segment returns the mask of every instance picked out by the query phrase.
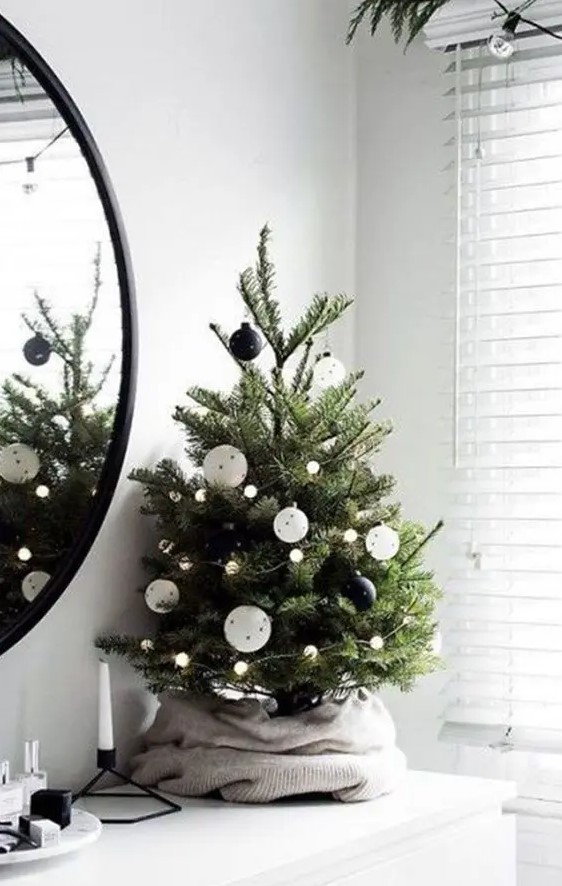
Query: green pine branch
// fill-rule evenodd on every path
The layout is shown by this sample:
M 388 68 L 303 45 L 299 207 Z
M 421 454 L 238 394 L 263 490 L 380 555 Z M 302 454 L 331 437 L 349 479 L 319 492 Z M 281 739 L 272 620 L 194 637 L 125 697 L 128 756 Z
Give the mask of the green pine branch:
M 368 19 L 371 36 L 375 34 L 384 17 L 389 17 L 394 40 L 399 43 L 405 35 L 407 39 L 406 46 L 410 45 L 428 23 L 438 10 L 445 6 L 451 0 L 364 0 L 356 8 L 350 20 L 346 41 L 347 45 L 351 43 L 358 29 L 365 19 Z

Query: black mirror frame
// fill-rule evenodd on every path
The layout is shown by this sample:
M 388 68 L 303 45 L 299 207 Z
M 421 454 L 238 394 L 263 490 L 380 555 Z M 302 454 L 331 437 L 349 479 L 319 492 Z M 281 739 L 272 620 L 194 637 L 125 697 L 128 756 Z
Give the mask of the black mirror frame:
M 0 633 L 0 656 L 20 640 L 42 619 L 68 586 L 85 560 L 102 525 L 114 494 L 124 461 L 133 414 L 137 363 L 137 325 L 133 276 L 127 240 L 117 201 L 105 166 L 93 136 L 72 98 L 55 74 L 37 51 L 13 25 L 0 15 L 0 37 L 6 39 L 51 99 L 77 142 L 87 163 L 103 207 L 114 251 L 121 299 L 122 329 L 122 354 L 120 387 L 112 435 L 90 514 L 84 522 L 81 534 L 63 562 L 37 598 L 8 629 Z

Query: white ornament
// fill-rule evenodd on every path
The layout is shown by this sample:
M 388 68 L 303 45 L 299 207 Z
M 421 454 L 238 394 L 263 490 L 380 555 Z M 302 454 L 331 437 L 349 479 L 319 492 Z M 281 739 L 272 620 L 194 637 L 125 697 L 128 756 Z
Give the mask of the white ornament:
M 50 492 L 49 488 L 45 485 L 38 485 L 35 491 L 36 496 L 42 499 L 49 497 Z
M 249 499 L 253 499 L 257 496 L 258 492 L 257 488 L 254 484 L 250 484 L 245 487 L 244 492 L 244 496 Z
M 434 634 L 432 640 L 430 644 L 430 650 L 433 654 L 437 656 L 441 655 L 443 644 L 443 640 L 441 632 L 437 630 Z
M 40 468 L 40 462 L 38 456 L 32 448 L 24 444 L 19 443 L 15 443 L 7 446 L 0 450 L 0 476 L 7 482 L 15 484 L 21 484 L 31 480 L 36 476 Z
M 202 503 L 206 501 L 207 495 L 206 490 L 202 488 L 196 491 L 194 495 L 195 500 L 199 503 Z
M 247 476 L 248 468 L 247 460 L 244 454 L 234 446 L 226 444 L 213 448 L 206 456 L 203 463 L 203 471 L 206 481 L 211 484 L 228 488 L 235 488 L 241 485 Z
M 143 639 L 140 644 L 141 650 L 145 652 L 148 652 L 153 650 L 154 648 L 154 644 L 152 640 L 148 639 Z
M 342 362 L 338 360 L 329 354 L 325 354 L 315 365 L 313 371 L 313 381 L 318 388 L 325 389 L 339 384 L 346 378 L 346 369 Z
M 312 460 L 307 463 L 306 468 L 308 474 L 313 475 L 317 475 L 320 471 L 320 466 L 319 462 L 315 460 Z
M 368 533 L 366 537 L 366 548 L 369 554 L 375 559 L 381 561 L 386 561 L 395 556 L 399 549 L 400 542 L 398 533 L 393 529 L 385 524 L 381 524 L 372 528 Z
M 184 652 L 179 652 L 174 658 L 174 662 L 177 667 L 183 669 L 187 668 L 190 662 L 190 657 Z
M 26 562 L 30 560 L 32 556 L 32 553 L 30 549 L 26 547 L 23 547 L 18 550 L 17 555 L 21 561 Z
M 272 628 L 270 617 L 260 608 L 253 605 L 243 605 L 232 610 L 225 620 L 224 627 L 225 638 L 232 647 L 241 652 L 254 652 L 266 645 L 271 635 Z
M 191 560 L 187 557 L 183 557 L 178 561 L 179 568 L 183 571 L 188 571 L 192 568 L 193 564 Z
M 318 650 L 316 646 L 311 644 L 304 647 L 303 656 L 311 660 L 315 660 L 318 655 Z
M 249 669 L 248 663 L 244 661 L 237 661 L 235 664 L 233 669 L 237 676 L 242 676 L 246 675 Z
M 149 584 L 145 591 L 145 601 L 148 608 L 157 613 L 162 614 L 167 612 L 174 608 L 178 603 L 180 597 L 179 590 L 176 584 L 170 580 L 164 579 L 156 579 Z
M 353 543 L 357 541 L 358 535 L 357 531 L 352 528 L 348 528 L 344 533 L 344 541 L 348 543 Z
M 278 513 L 274 520 L 273 526 L 275 534 L 280 540 L 290 544 L 296 543 L 300 541 L 307 535 L 309 528 L 309 522 L 305 513 L 293 505 L 285 508 Z
M 240 566 L 237 561 L 233 560 L 229 560 L 225 566 L 225 573 L 228 575 L 234 575 L 238 574 L 240 570 Z
M 381 651 L 384 647 L 384 639 L 378 635 L 374 635 L 369 642 L 370 647 L 376 651 Z
M 48 573 L 41 571 L 34 571 L 25 576 L 21 584 L 23 597 L 29 602 L 33 601 L 43 589 L 51 577 Z
M 304 555 L 301 549 L 296 548 L 290 551 L 289 557 L 292 562 L 296 564 L 303 562 Z
M 173 490 L 169 492 L 169 496 L 170 500 L 174 503 L 178 503 L 182 498 L 182 494 L 178 491 L 177 490 Z

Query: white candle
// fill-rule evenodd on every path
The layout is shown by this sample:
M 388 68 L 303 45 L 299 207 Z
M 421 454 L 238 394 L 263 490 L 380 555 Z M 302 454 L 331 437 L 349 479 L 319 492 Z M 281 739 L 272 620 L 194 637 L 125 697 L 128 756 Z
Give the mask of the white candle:
M 113 750 L 114 746 L 113 723 L 111 698 L 110 672 L 108 663 L 100 660 L 99 665 L 99 686 L 98 729 L 98 750 Z

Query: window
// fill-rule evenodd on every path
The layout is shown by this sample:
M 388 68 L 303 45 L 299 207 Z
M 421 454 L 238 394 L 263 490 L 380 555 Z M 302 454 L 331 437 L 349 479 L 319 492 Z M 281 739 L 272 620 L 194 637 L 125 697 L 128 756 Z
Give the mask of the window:
M 447 588 L 446 644 L 451 673 L 442 737 L 463 743 L 528 750 L 562 752 L 562 43 L 544 36 L 523 38 L 509 63 L 492 58 L 486 48 L 458 49 L 447 57 L 451 163 L 448 172 L 456 204 L 456 251 L 455 386 L 453 401 L 451 508 L 449 524 L 453 572 Z

